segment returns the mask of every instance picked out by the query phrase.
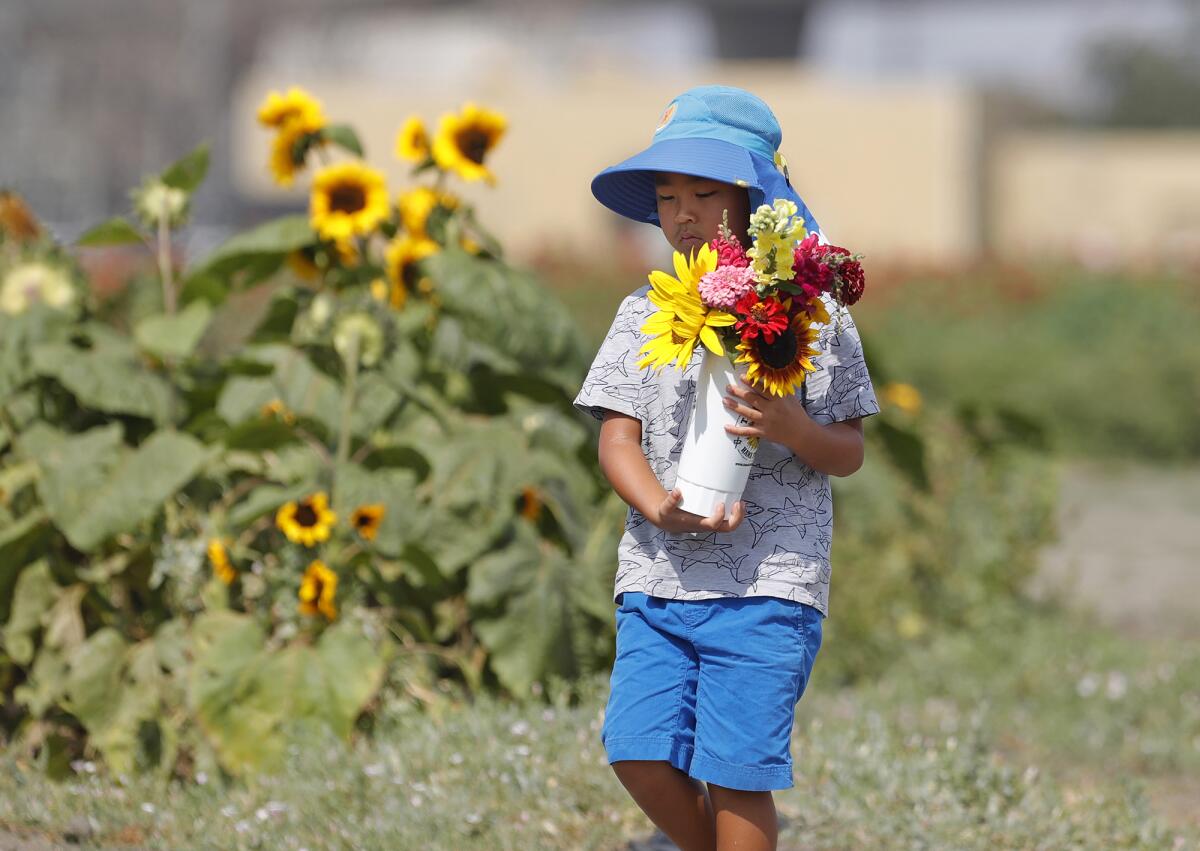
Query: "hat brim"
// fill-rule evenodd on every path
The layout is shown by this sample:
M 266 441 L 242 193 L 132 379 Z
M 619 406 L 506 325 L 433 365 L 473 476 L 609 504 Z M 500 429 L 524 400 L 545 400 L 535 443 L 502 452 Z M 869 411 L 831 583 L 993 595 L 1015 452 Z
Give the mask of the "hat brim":
M 819 232 L 818 224 L 805 204 L 773 162 L 734 143 L 718 139 L 695 137 L 662 140 L 629 158 L 600 172 L 591 182 L 592 193 L 600 203 L 622 216 L 641 222 L 659 225 L 654 177 L 656 172 L 676 172 L 744 186 L 749 190 L 751 210 L 780 198 L 794 200 L 809 232 Z

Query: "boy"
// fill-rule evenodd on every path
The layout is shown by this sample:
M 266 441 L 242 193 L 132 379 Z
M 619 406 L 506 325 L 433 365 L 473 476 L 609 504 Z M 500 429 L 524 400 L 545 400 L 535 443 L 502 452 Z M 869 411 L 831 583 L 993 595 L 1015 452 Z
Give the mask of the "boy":
M 726 431 L 761 438 L 742 500 L 705 518 L 680 509 L 674 478 L 692 405 L 702 346 L 685 369 L 639 370 L 640 326 L 656 308 L 646 297 L 647 284 L 625 298 L 573 404 L 602 421 L 598 453 L 603 473 L 630 508 L 619 548 L 615 587 L 617 646 L 602 737 L 612 769 L 643 811 L 683 851 L 775 849 L 778 825 L 771 790 L 793 786 L 790 741 L 795 709 L 810 676 L 827 610 L 832 513 L 828 475 L 850 475 L 863 461 L 862 418 L 879 411 L 853 322 L 843 314 L 841 330 L 822 328 L 817 366 L 796 397 L 767 397 L 746 383 L 729 389 L 726 405 L 751 421 Z M 750 212 L 781 197 L 793 200 L 812 233 L 820 229 L 776 162 L 781 133 L 774 115 L 763 101 L 736 87 L 707 86 L 690 89 L 669 103 L 648 149 L 596 175 L 591 190 L 600 203 L 633 220 L 658 224 L 672 247 L 686 255 L 715 237 L 724 212 L 745 247 Z

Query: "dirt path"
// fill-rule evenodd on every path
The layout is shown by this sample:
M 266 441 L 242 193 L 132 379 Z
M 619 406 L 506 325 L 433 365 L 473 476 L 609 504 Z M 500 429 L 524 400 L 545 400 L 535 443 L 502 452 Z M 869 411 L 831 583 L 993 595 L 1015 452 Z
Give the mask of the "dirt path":
M 1060 479 L 1059 541 L 1044 552 L 1041 570 L 1030 589 L 1036 594 L 1059 593 L 1068 604 L 1093 611 L 1106 623 L 1137 636 L 1200 638 L 1200 467 L 1165 468 L 1125 465 L 1072 464 L 1063 468 Z

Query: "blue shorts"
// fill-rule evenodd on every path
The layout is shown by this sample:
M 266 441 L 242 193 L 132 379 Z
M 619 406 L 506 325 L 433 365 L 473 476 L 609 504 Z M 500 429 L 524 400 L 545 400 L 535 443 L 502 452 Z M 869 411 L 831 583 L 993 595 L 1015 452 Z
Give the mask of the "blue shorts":
M 811 605 L 771 596 L 733 597 L 696 600 L 674 600 L 625 591 L 618 597 L 616 651 L 601 736 L 610 764 L 620 760 L 664 760 L 694 778 L 730 788 L 756 791 L 793 787 L 790 742 L 795 708 L 806 686 L 822 639 L 822 614 Z

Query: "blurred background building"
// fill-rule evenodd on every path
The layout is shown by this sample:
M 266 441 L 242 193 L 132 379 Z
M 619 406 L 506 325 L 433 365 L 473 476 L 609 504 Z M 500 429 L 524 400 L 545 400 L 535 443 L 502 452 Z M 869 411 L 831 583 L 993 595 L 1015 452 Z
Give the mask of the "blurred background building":
M 880 258 L 923 263 L 956 263 L 987 255 L 1063 254 L 1094 264 L 1120 263 L 1152 255 L 1190 261 L 1200 257 L 1200 8 L 1194 0 L 711 0 L 664 2 L 501 0 L 433 3 L 368 0 L 204 0 L 5 0 L 0 15 L 0 185 L 14 186 L 66 237 L 126 207 L 129 187 L 206 138 L 214 144 L 213 171 L 198 200 L 191 251 L 201 252 L 240 225 L 305 204 L 304 187 L 283 193 L 271 183 L 266 165 L 268 134 L 255 124 L 255 109 L 267 91 L 302 84 L 322 99 L 331 118 L 358 126 L 370 160 L 402 188 L 408 170 L 392 155 L 395 130 L 411 112 L 431 123 L 469 99 L 505 112 L 511 127 L 492 161 L 500 183 L 461 187 L 518 258 L 549 244 L 594 252 L 623 233 L 654 252 L 663 241 L 650 227 L 627 229 L 592 199 L 587 183 L 597 170 L 644 147 L 667 100 L 688 86 L 717 82 L 747 87 L 764 98 L 779 116 L 795 181 L 831 239 Z

